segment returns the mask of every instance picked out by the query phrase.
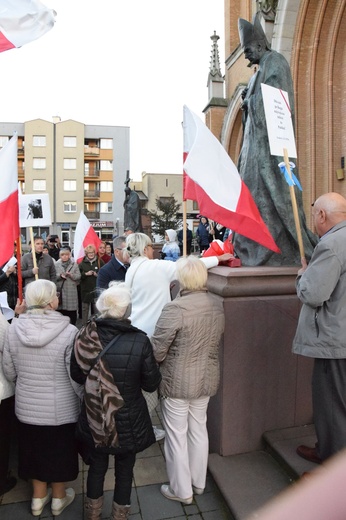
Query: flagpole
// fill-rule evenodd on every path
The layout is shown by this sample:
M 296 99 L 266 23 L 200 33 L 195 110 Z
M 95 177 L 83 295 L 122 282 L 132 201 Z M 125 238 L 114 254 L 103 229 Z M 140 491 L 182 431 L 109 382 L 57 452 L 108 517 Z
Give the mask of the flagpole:
M 301 258 L 305 258 L 304 248 L 303 243 L 299 217 L 297 205 L 294 188 L 293 182 L 289 187 L 293 212 L 299 248 Z M 286 148 L 284 148 L 283 151 L 285 165 L 289 176 L 292 179 L 290 166 L 289 161 L 288 153 Z
M 187 217 L 186 219 L 187 213 L 187 203 L 185 199 L 183 202 L 183 256 L 186 256 L 187 254 L 187 225 L 186 227 L 187 221 Z
M 22 274 L 21 261 L 22 249 L 21 240 L 21 236 L 20 234 L 16 242 L 17 246 L 16 252 L 17 264 L 17 271 L 18 291 L 18 297 L 20 301 L 20 303 L 22 303 L 23 297 L 23 287 Z
M 34 268 L 37 268 L 37 264 L 35 250 L 34 242 L 33 229 L 31 225 L 29 228 L 31 245 L 32 251 L 33 264 Z M 35 280 L 39 279 L 38 278 L 38 274 L 36 272 L 35 276 Z

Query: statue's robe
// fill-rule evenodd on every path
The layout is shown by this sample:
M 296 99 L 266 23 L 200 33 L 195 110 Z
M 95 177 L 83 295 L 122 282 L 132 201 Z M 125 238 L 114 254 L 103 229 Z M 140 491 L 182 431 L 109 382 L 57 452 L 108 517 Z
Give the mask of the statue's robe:
M 244 266 L 257 266 L 261 265 L 282 266 L 301 265 L 297 234 L 294 219 L 289 187 L 278 166 L 283 160 L 283 156 L 272 156 L 270 152 L 261 87 L 261 82 L 288 92 L 292 118 L 294 122 L 294 101 L 292 77 L 288 62 L 283 56 L 275 51 L 267 51 L 262 57 L 257 71 L 250 80 L 246 96 L 247 108 L 243 115 L 243 141 L 238 163 L 238 169 L 241 177 L 249 189 L 259 210 L 262 217 L 280 250 L 282 254 L 278 254 L 239 234 L 234 233 L 234 247 Z M 309 259 L 318 238 L 307 228 L 303 206 L 301 191 L 295 186 L 295 191 L 300 221 L 305 256 Z M 297 167 L 293 171 L 299 180 Z

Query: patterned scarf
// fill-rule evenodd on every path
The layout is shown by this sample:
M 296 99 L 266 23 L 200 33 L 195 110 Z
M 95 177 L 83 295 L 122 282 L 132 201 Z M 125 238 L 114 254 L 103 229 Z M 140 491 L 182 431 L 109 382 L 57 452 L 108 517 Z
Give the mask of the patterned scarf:
M 115 414 L 125 403 L 115 383 L 104 356 L 94 364 L 95 358 L 100 354 L 103 349 L 97 331 L 97 326 L 94 320 L 90 320 L 84 327 L 82 327 L 76 337 L 74 349 L 77 362 L 81 369 L 87 376 L 84 389 L 84 399 L 86 408 L 87 418 L 94 442 L 96 447 L 118 447 L 118 435 L 116 429 Z

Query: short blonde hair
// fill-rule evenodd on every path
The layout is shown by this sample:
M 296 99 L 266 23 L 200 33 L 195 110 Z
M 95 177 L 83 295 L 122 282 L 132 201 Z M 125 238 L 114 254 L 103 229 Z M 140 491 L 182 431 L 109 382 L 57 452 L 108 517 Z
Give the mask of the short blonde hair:
M 52 282 L 48 280 L 43 279 L 39 279 L 29 283 L 25 288 L 25 300 L 27 308 L 27 312 L 31 314 L 42 314 L 45 308 L 48 304 L 52 302 L 56 295 L 57 291 L 56 285 Z
M 191 256 L 183 257 L 177 260 L 176 265 L 177 278 L 180 284 L 180 288 L 189 290 L 193 291 L 200 290 L 206 287 L 208 275 L 207 269 L 204 263 L 199 259 L 195 256 L 189 255 Z
M 132 233 L 126 237 L 126 250 L 128 254 L 131 258 L 136 257 L 145 256 L 144 249 L 148 246 L 152 245 L 152 241 L 146 234 L 142 233 Z
M 92 244 L 90 244 L 86 246 L 84 250 L 85 254 L 90 253 L 88 252 L 92 252 L 96 253 L 96 249 L 94 245 Z
M 124 317 L 126 313 L 128 307 L 131 302 L 131 289 L 123 282 L 111 282 L 109 288 L 104 290 L 99 297 L 96 303 L 96 307 L 100 313 L 100 317 L 105 318 L 107 317 L 119 319 Z

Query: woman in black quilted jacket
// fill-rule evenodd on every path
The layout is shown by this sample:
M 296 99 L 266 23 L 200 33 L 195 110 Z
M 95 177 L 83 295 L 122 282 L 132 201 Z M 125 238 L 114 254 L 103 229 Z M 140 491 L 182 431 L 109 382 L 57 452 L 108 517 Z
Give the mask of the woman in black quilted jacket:
M 90 465 L 87 481 L 87 495 L 85 507 L 85 518 L 90 520 L 101 519 L 103 502 L 103 484 L 110 454 L 115 456 L 115 484 L 111 520 L 127 519 L 129 514 L 131 490 L 136 453 L 144 450 L 154 443 L 155 439 L 147 406 L 141 390 L 154 393 L 162 379 L 154 357 L 151 344 L 145 333 L 132 326 L 128 319 L 130 304 L 130 289 L 123 283 L 115 283 L 102 293 L 96 303 L 100 316 L 82 328 L 76 339 L 71 364 L 71 376 L 77 382 L 84 383 L 91 368 L 93 359 L 112 341 L 111 345 L 101 358 L 105 373 L 106 384 L 102 391 L 107 402 L 102 413 L 98 408 L 101 404 L 97 400 L 97 388 L 93 394 L 93 386 L 87 385 L 81 414 L 78 423 L 77 436 L 81 442 L 84 461 Z M 102 440 L 102 429 L 107 430 L 107 435 Z

